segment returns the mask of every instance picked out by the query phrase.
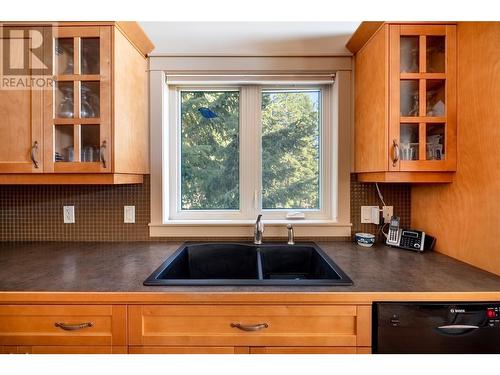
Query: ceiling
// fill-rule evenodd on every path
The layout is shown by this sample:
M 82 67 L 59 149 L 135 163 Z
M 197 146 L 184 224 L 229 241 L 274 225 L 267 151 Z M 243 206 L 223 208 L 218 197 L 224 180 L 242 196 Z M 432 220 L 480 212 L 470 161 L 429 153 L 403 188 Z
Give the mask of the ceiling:
M 139 22 L 155 46 L 152 55 L 163 54 L 180 55 L 296 55 L 306 56 L 317 55 L 350 55 L 349 51 L 345 48 L 345 44 L 360 22 Z

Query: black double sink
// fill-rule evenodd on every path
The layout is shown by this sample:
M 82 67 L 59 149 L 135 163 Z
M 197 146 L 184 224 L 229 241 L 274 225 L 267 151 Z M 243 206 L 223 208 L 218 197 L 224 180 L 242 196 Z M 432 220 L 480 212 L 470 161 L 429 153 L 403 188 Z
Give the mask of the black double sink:
M 260 245 L 240 243 L 185 243 L 143 282 L 145 286 L 185 285 L 194 285 L 198 286 L 209 285 L 229 286 L 234 285 L 246 285 L 317 286 L 353 285 L 352 281 L 315 243 L 308 243 L 291 245 L 281 244 L 264 244 Z

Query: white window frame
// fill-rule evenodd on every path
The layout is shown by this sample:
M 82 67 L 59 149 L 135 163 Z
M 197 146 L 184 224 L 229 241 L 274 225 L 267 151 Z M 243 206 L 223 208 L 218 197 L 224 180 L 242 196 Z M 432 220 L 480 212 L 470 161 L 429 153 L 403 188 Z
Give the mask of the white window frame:
M 251 220 L 261 213 L 268 220 L 286 220 L 287 213 L 296 212 L 303 212 L 306 220 L 332 220 L 335 203 L 336 191 L 332 191 L 334 185 L 332 181 L 332 156 L 336 145 L 331 138 L 331 134 L 335 132 L 332 125 L 331 112 L 331 85 L 319 84 L 315 85 L 293 84 L 287 83 L 282 85 L 270 84 L 246 85 L 238 84 L 221 86 L 212 84 L 186 85 L 171 85 L 168 90 L 169 124 L 169 139 L 173 140 L 168 156 L 169 164 L 169 182 L 168 196 L 163 196 L 169 203 L 168 217 L 167 221 L 186 220 Z M 180 150 L 181 136 L 180 95 L 182 91 L 238 91 L 240 95 L 239 132 L 239 186 L 240 206 L 238 210 L 184 210 L 180 209 L 181 183 L 181 175 Z M 320 209 L 262 209 L 262 191 L 261 112 L 261 103 L 262 93 L 267 90 L 294 90 L 292 89 L 311 90 L 320 90 Z
M 163 199 L 164 194 L 168 194 L 169 186 L 168 172 L 171 141 L 168 134 L 170 109 L 165 104 L 168 97 L 167 77 L 186 74 L 194 76 L 215 75 L 239 76 L 244 80 L 254 81 L 256 77 L 313 75 L 325 77 L 325 74 L 335 74 L 335 81 L 331 90 L 332 108 L 332 123 L 338 131 L 331 134 L 334 143 L 338 145 L 336 154 L 332 155 L 332 183 L 337 192 L 336 207 L 332 207 L 332 220 L 270 220 L 263 216 L 263 220 L 266 225 L 264 238 L 286 238 L 287 233 L 285 224 L 290 223 L 294 225 L 296 237 L 309 238 L 349 237 L 351 233 L 350 206 L 350 174 L 353 169 L 353 100 L 352 89 L 353 83 L 352 58 L 348 56 L 295 57 L 285 56 L 268 56 L 258 57 L 236 56 L 154 56 L 149 58 L 150 146 L 150 191 L 151 209 L 150 236 L 181 239 L 208 238 L 251 238 L 253 234 L 255 218 L 242 220 L 168 220 L 169 202 Z

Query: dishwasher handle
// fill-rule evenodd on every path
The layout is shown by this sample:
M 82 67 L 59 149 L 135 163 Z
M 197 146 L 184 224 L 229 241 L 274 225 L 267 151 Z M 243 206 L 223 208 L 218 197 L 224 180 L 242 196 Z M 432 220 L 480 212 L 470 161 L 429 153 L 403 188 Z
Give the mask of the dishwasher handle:
M 479 326 L 475 325 L 453 324 L 455 325 L 446 325 L 440 326 L 436 328 L 440 333 L 443 333 L 449 335 L 463 335 L 471 332 L 475 330 L 480 328 Z

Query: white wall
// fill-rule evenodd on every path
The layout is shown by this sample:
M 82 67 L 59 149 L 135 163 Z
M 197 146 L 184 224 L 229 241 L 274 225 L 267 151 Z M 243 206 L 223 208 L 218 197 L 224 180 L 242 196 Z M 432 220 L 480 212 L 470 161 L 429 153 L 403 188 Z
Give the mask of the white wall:
M 194 54 L 209 55 L 269 55 L 273 56 L 280 55 L 288 56 L 293 55 L 305 56 L 332 55 L 341 56 L 350 55 L 349 51 L 345 48 L 345 44 L 360 22 L 140 22 L 142 27 L 155 45 L 155 49 L 152 54 L 165 54 L 190 55 Z

